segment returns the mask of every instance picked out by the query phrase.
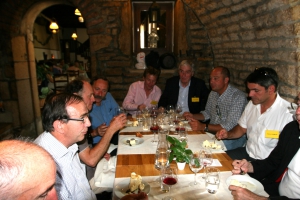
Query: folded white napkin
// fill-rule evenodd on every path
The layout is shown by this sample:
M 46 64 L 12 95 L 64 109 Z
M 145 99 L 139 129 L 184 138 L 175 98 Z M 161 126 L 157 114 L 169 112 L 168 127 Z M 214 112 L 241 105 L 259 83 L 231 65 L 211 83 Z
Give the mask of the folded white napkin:
M 213 161 L 211 165 L 209 166 L 211 167 L 215 167 L 222 166 L 222 165 L 219 161 L 218 159 L 213 159 Z
M 100 187 L 113 188 L 113 185 L 115 176 L 116 160 L 116 156 L 112 156 L 108 161 L 104 158 L 102 158 L 97 165 L 96 170 L 94 176 L 95 187 Z M 110 145 L 107 151 L 109 153 L 115 149 L 116 147 L 117 149 L 117 145 L 111 144 Z
M 113 156 L 112 158 L 111 156 L 108 162 L 105 158 L 101 159 L 97 166 L 94 176 L 95 184 L 95 186 L 100 187 L 113 188 L 114 178 L 115 178 L 116 160 L 116 156 Z

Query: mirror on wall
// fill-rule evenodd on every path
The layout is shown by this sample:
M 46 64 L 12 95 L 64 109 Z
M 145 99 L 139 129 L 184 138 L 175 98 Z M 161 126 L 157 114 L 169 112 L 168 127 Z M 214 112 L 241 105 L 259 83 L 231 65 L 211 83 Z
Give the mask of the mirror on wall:
M 134 48 L 133 52 L 137 53 L 143 51 L 146 53 L 152 50 L 158 51 L 160 53 L 173 52 L 172 46 L 173 42 L 173 6 L 174 8 L 173 2 L 167 3 L 157 3 L 160 8 L 159 16 L 160 20 L 156 23 L 150 22 L 157 20 L 150 18 L 148 11 L 150 6 L 151 6 L 152 2 L 144 3 L 138 2 L 133 2 L 133 18 L 134 22 L 133 35 L 133 43 Z

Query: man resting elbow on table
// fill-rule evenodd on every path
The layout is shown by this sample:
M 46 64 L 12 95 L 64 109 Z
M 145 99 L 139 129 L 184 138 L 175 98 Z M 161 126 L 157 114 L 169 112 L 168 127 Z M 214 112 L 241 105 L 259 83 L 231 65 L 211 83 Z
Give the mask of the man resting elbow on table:
M 182 115 L 191 122 L 188 122 L 193 130 L 197 130 L 215 133 L 219 130 L 223 128 L 227 130 L 231 129 L 235 126 L 243 111 L 247 103 L 246 95 L 241 91 L 229 84 L 230 80 L 230 73 L 227 67 L 220 66 L 213 69 L 210 75 L 210 85 L 212 89 L 209 95 L 207 103 L 204 111 L 202 111 L 198 114 L 191 114 L 190 112 L 186 112 Z M 228 150 L 237 148 L 243 146 L 245 143 L 246 139 L 245 135 L 240 138 L 231 140 L 225 140 L 223 141 L 227 149 Z M 197 120 L 206 121 L 210 120 L 210 123 L 201 123 Z
M 284 126 L 288 123 L 293 120 L 292 115 L 289 110 L 290 104 L 289 102 L 281 98 L 277 92 L 278 84 L 278 76 L 275 70 L 271 68 L 263 67 L 257 69 L 246 78 L 246 82 L 249 93 L 250 100 L 236 126 L 230 131 L 223 129 L 217 132 L 216 137 L 219 139 L 231 139 L 240 137 L 247 134 L 247 140 L 246 147 L 241 147 L 234 150 L 230 150 L 226 152 L 232 159 L 242 159 L 244 158 L 251 161 L 257 159 L 264 159 L 267 157 L 277 144 L 279 135 Z

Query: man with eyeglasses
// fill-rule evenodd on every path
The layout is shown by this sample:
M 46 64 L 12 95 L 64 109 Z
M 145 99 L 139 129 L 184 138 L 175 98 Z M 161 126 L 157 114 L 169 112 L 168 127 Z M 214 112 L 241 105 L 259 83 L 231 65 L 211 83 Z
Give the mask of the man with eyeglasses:
M 249 162 L 245 159 L 241 160 L 234 160 L 233 165 L 234 169 L 232 170 L 233 174 L 240 174 L 242 171 L 248 173 L 254 178 L 260 181 L 264 186 L 265 191 L 271 196 L 268 198 L 259 196 L 243 188 L 235 186 L 230 186 L 229 188 L 232 192 L 234 199 L 264 200 L 271 199 L 300 199 L 300 124 L 300 92 L 298 95 L 298 107 L 295 114 L 295 120 L 287 124 L 283 129 L 276 147 L 272 151 L 269 156 L 265 159 Z
M 94 175 L 95 171 L 95 167 L 103 156 L 107 159 L 109 159 L 110 155 L 106 153 L 109 146 L 112 138 L 115 133 L 126 125 L 127 120 L 125 114 L 120 114 L 111 120 L 110 124 L 102 135 L 103 136 L 102 140 L 93 147 L 89 146 L 86 138 L 78 143 L 79 149 L 79 156 L 81 161 L 87 165 L 87 177 L 89 181 Z M 74 94 L 78 95 L 82 97 L 89 111 L 91 111 L 93 104 L 95 100 L 92 87 L 90 83 L 89 84 L 89 79 L 83 77 L 79 77 L 68 84 L 65 89 L 64 93 Z M 100 133 L 95 130 L 94 136 Z
M 88 130 L 88 128 L 91 124 L 89 118 L 89 112 L 86 105 L 81 97 L 77 95 L 60 93 L 52 95 L 47 98 L 43 111 L 42 120 L 44 131 L 34 142 L 42 147 L 51 154 L 56 164 L 57 169 L 56 172 L 56 181 L 55 188 L 59 199 L 86 200 L 93 200 L 97 198 L 91 189 L 85 174 L 85 165 L 80 162 L 78 154 L 78 146 L 76 143 L 83 140 Z
M 109 87 L 109 83 L 108 79 L 104 76 L 99 75 L 93 78 L 91 84 L 92 86 L 95 99 L 92 110 L 90 114 L 90 119 L 92 124 L 91 126 L 92 130 L 93 142 L 94 145 L 98 143 L 110 124 L 110 123 L 113 118 L 113 117 L 117 115 L 117 110 L 119 106 L 113 97 L 109 91 L 108 93 Z M 112 137 L 111 143 L 116 144 L 118 143 L 118 134 L 116 134 Z
M 189 120 L 190 125 L 193 130 L 199 130 L 214 133 L 223 128 L 228 131 L 238 124 L 237 123 L 247 103 L 246 95 L 241 91 L 230 84 L 229 85 L 230 77 L 230 73 L 227 67 L 219 66 L 213 69 L 210 75 L 210 85 L 212 90 L 209 95 L 205 110 L 197 114 L 186 112 L 182 115 Z M 235 139 L 223 140 L 227 150 L 235 149 L 244 145 L 246 141 L 246 136 L 242 136 L 241 138 Z M 204 121 L 206 123 L 200 123 L 198 120 Z
M 246 82 L 249 93 L 250 100 L 236 126 L 230 131 L 223 129 L 217 132 L 216 137 L 219 139 L 230 139 L 239 138 L 246 134 L 248 139 L 245 147 L 241 147 L 234 150 L 227 151 L 227 154 L 233 159 L 242 159 L 244 158 L 248 160 L 264 159 L 267 157 L 277 144 L 280 133 L 286 124 L 293 120 L 293 117 L 289 110 L 290 103 L 280 97 L 281 96 L 277 93 L 278 83 L 278 77 L 276 71 L 270 68 L 263 67 L 257 69 L 246 78 Z
M 206 86 L 204 81 L 198 78 L 193 77 L 194 73 L 194 64 L 187 60 L 183 60 L 179 65 L 178 69 L 179 75 L 168 79 L 166 82 L 165 88 L 159 100 L 158 107 L 167 107 L 169 104 L 174 106 L 178 105 L 182 106 L 182 113 L 187 112 L 193 113 L 198 113 L 205 109 L 208 93 L 209 92 Z

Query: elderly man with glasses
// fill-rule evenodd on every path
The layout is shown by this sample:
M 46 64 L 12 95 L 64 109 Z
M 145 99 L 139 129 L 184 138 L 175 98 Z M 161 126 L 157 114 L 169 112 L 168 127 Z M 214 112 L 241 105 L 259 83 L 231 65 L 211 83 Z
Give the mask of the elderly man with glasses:
M 257 69 L 246 78 L 246 82 L 249 93 L 250 100 L 236 126 L 230 131 L 223 129 L 217 132 L 216 137 L 219 139 L 230 139 L 239 138 L 246 134 L 248 139 L 245 147 L 241 147 L 234 150 L 227 151 L 227 154 L 233 159 L 242 159 L 244 158 L 248 160 L 264 159 L 267 157 L 277 144 L 279 136 L 284 126 L 288 123 L 293 120 L 293 116 L 288 109 L 291 103 L 281 98 L 277 91 L 278 85 L 278 77 L 276 71 L 270 68 L 263 67 Z

